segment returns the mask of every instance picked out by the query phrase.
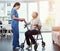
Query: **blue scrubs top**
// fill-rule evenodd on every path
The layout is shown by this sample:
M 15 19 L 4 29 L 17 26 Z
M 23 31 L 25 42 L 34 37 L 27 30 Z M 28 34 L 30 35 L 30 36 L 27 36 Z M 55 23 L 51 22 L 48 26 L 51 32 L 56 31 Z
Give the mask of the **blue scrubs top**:
M 13 15 L 15 15 L 18 19 L 18 14 L 16 10 L 14 9 L 12 9 L 11 12 L 11 16 L 12 22 L 11 23 L 13 35 L 13 48 L 20 46 L 19 45 L 19 29 L 18 22 L 20 21 L 13 19 Z
M 12 21 L 11 24 L 13 27 L 18 26 L 18 20 L 14 20 L 13 17 L 14 14 L 18 19 L 18 14 L 16 10 L 14 9 L 12 9 L 11 12 L 11 17 Z

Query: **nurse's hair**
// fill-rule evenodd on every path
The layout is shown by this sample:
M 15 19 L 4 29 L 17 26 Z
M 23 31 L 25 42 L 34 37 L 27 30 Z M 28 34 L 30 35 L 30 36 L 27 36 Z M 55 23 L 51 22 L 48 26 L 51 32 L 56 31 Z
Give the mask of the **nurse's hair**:
M 20 4 L 21 3 L 17 2 L 13 5 L 13 8 L 17 6 L 20 6 Z

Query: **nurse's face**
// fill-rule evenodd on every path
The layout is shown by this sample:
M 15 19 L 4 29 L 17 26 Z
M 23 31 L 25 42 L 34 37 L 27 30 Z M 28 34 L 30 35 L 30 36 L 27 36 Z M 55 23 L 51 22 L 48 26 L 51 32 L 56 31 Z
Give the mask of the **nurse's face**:
M 20 5 L 15 7 L 17 8 L 16 9 L 18 10 L 20 7 Z

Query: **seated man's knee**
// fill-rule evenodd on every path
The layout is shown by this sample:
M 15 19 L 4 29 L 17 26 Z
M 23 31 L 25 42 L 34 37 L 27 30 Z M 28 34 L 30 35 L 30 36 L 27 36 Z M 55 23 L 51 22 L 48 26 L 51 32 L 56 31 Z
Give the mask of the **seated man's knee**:
M 28 34 L 27 30 L 25 33 L 25 36 L 29 35 Z
M 31 32 L 30 31 L 26 31 L 25 34 L 25 36 L 29 36 Z

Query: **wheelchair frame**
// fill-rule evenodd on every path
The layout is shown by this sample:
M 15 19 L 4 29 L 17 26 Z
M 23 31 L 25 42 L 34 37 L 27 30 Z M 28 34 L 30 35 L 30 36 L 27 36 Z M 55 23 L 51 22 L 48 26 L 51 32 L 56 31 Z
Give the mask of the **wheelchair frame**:
M 42 46 L 44 49 L 45 45 L 45 41 L 44 43 L 43 39 L 40 29 L 42 28 L 39 28 L 39 31 L 35 40 L 38 41 L 36 40 L 42 40 Z M 21 47 L 20 48 L 24 49 L 24 45 L 26 40 L 23 41 L 25 42 L 21 43 Z M 25 25 L 24 29 L 25 28 L 27 27 L 27 30 L 29 30 L 28 25 Z M 41 35 L 41 37 L 42 38 L 38 39 L 38 35 Z M 36 51 L 37 51 L 37 49 L 33 49 Z M 31 48 L 32 50 L 32 45 Z

